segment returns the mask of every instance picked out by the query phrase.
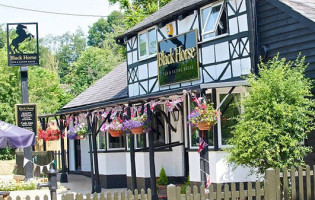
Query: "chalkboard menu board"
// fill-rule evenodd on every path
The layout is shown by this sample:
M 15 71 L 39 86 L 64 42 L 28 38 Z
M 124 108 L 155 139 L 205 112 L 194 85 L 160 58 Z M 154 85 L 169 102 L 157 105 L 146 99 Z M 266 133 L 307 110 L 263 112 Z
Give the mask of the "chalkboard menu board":
M 37 117 L 36 104 L 17 104 L 15 105 L 16 119 L 16 123 L 18 127 L 24 128 L 33 132 L 36 134 L 37 128 Z

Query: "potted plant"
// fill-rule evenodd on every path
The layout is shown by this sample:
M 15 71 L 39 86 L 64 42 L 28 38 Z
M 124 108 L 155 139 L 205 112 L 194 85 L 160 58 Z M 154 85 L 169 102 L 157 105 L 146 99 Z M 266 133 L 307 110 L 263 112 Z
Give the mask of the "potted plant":
M 118 117 L 116 118 L 115 118 L 109 123 L 107 123 L 102 126 L 102 130 L 109 133 L 112 137 L 120 137 L 122 135 L 123 131 L 123 127 L 122 120 Z
M 160 171 L 159 178 L 157 182 L 158 186 L 158 196 L 159 198 L 163 198 L 166 199 L 167 197 L 167 186 L 169 183 L 169 181 L 164 168 L 162 167 Z
M 82 123 L 75 125 L 74 130 L 74 131 L 76 134 L 76 139 L 85 139 L 88 133 L 88 129 L 86 125 L 83 123 Z
M 216 123 L 217 119 L 217 118 L 220 114 L 220 112 L 214 109 L 212 105 L 204 103 L 200 103 L 191 111 L 188 117 L 190 122 L 191 126 L 196 126 L 199 130 L 203 131 L 204 130 L 210 130 L 212 125 L 213 126 Z
M 142 115 L 140 116 L 134 117 L 129 120 L 124 121 L 123 124 L 123 130 L 127 132 L 129 131 L 133 133 L 134 134 L 142 134 L 145 130 L 147 127 L 147 115 Z

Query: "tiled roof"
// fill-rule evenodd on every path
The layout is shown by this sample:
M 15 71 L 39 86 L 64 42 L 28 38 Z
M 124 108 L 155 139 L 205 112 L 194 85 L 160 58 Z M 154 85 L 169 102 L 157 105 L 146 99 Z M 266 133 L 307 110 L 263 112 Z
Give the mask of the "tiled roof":
M 70 102 L 61 109 L 64 110 L 72 108 L 101 102 L 114 100 L 128 97 L 127 90 L 127 70 L 126 61 L 115 68 L 110 72 L 106 75 L 97 81 L 87 89 L 76 97 Z
M 315 0 L 278 0 L 292 8 L 295 11 L 299 13 L 305 17 L 315 22 Z
M 192 10 L 195 8 L 199 8 L 201 4 L 203 4 L 206 2 L 212 2 L 208 0 L 172 0 L 171 2 L 164 6 L 160 9 L 146 18 L 142 21 L 133 27 L 128 30 L 122 35 L 117 38 L 122 38 L 128 35 L 137 33 L 139 31 L 150 27 L 158 24 L 161 22 L 165 22 L 166 20 L 179 15 L 185 12 L 186 11 Z

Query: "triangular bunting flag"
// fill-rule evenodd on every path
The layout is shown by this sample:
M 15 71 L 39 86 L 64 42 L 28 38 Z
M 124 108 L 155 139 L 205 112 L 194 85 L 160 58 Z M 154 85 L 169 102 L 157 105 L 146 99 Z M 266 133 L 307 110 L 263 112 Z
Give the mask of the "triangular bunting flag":
M 24 168 L 25 166 L 29 161 L 29 160 L 24 157 L 23 166 Z
M 44 166 L 40 166 L 40 175 L 43 171 Z

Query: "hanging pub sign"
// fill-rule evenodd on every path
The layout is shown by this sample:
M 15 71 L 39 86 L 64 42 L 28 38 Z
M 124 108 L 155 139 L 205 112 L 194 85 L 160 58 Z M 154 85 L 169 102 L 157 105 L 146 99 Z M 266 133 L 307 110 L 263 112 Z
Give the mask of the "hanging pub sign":
M 38 23 L 7 23 L 7 36 L 8 66 L 20 66 L 27 65 L 25 66 L 35 65 L 39 65 L 39 58 L 38 37 Z
M 36 104 L 16 104 L 15 106 L 16 124 L 19 127 L 24 128 L 33 132 L 36 134 L 37 130 L 37 113 Z
M 181 82 L 194 80 L 199 78 L 199 59 L 198 50 L 197 35 L 197 31 L 195 30 L 158 42 L 158 53 L 157 57 L 159 77 L 159 85 L 161 86 L 168 85 Z

